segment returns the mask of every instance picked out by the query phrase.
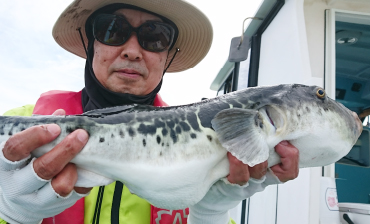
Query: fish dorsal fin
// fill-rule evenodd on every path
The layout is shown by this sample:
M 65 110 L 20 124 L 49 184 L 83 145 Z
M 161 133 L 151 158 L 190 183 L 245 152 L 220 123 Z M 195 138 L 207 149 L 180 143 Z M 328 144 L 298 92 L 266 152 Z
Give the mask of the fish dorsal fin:
M 141 105 L 133 104 L 131 105 L 127 105 L 112 107 L 100 109 L 97 109 L 86 112 L 81 115 L 82 116 L 94 117 L 96 118 L 100 117 L 104 117 L 108 115 L 112 115 L 119 114 L 125 112 L 134 112 L 147 111 L 158 110 L 157 107 L 155 107 L 148 105 Z
M 117 114 L 119 113 L 128 111 L 132 109 L 137 105 L 134 104 L 132 105 L 128 105 L 113 107 L 105 108 L 101 109 L 97 109 L 86 112 L 81 115 L 85 116 L 92 117 L 97 117 L 109 115 Z
M 269 148 L 265 140 L 265 136 L 261 127 L 263 124 L 262 117 L 257 110 L 233 108 L 223 110 L 216 114 L 211 122 L 212 126 L 215 131 L 222 146 L 233 155 L 244 163 L 253 166 L 267 160 L 269 153 Z

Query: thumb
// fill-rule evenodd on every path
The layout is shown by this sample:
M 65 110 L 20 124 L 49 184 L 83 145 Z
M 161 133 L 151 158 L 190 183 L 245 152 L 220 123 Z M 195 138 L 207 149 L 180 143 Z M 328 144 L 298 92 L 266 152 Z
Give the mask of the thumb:
M 62 116 L 66 115 L 66 113 L 64 109 L 57 109 L 52 115 L 58 116 Z

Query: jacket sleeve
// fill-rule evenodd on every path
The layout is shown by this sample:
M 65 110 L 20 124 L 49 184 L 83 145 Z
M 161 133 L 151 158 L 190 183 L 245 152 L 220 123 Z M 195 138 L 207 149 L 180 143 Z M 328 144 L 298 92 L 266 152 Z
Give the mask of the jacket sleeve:
M 24 106 L 12 109 L 4 113 L 4 116 L 31 116 L 34 108 L 34 105 L 30 104 Z M 0 224 L 7 224 L 7 222 L 1 219 L 1 216 L 0 218 Z
M 203 198 L 203 199 L 196 204 L 190 207 L 190 212 L 188 218 L 188 224 L 196 224 L 200 223 L 205 224 L 230 224 L 230 219 L 228 211 L 229 209 L 233 208 L 243 200 L 243 199 L 248 198 L 255 194 L 255 193 L 263 191 L 268 185 L 277 184 L 281 183 L 270 169 L 265 176 L 259 180 L 251 178 L 246 185 L 240 186 L 236 184 L 230 184 L 226 178 L 220 180 L 214 184 Z

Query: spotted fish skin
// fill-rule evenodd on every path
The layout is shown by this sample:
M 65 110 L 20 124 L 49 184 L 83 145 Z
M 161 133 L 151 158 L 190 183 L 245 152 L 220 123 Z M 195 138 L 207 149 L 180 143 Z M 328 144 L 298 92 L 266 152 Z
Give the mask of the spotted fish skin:
M 229 165 L 226 154 L 227 150 L 244 162 L 252 166 L 268 159 L 269 167 L 280 162 L 279 157 L 274 151 L 274 146 L 283 140 L 288 140 L 300 150 L 300 167 L 320 166 L 332 163 L 347 154 L 361 133 L 362 125 L 357 116 L 340 104 L 325 96 L 318 94 L 320 87 L 294 84 L 251 88 L 188 105 L 169 107 L 157 107 L 138 105 L 131 105 L 91 111 L 81 115 L 67 116 L 0 117 L 0 143 L 6 140 L 13 135 L 34 125 L 53 123 L 58 124 L 62 131 L 56 140 L 35 150 L 32 155 L 38 157 L 49 151 L 70 133 L 79 128 L 85 129 L 91 135 L 85 148 L 71 161 L 77 165 L 79 174 L 78 186 L 88 187 L 108 184 L 115 180 L 121 181 L 133 192 L 158 207 L 170 209 L 186 208 L 198 202 L 206 193 L 211 185 L 228 174 Z

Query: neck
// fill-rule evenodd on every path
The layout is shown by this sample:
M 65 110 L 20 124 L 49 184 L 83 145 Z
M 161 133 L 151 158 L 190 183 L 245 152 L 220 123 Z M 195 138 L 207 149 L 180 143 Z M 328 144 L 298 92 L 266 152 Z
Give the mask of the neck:
M 92 64 L 94 53 L 93 45 L 94 41 L 89 41 L 87 56 L 85 67 L 85 87 L 82 92 L 82 100 L 83 108 L 84 112 L 95 109 L 100 109 L 102 108 L 119 106 L 123 105 L 136 104 L 153 105 L 156 96 L 160 89 L 162 84 L 162 80 L 152 92 L 147 95 L 143 96 L 139 96 L 131 94 L 119 93 L 111 91 L 105 88 L 97 79 L 92 68 Z

